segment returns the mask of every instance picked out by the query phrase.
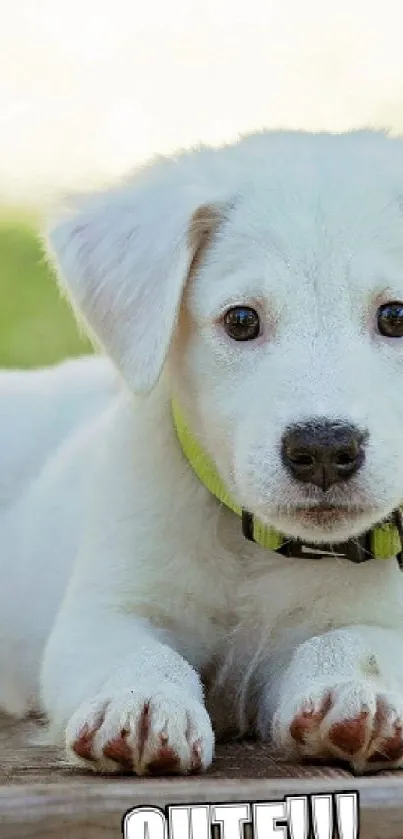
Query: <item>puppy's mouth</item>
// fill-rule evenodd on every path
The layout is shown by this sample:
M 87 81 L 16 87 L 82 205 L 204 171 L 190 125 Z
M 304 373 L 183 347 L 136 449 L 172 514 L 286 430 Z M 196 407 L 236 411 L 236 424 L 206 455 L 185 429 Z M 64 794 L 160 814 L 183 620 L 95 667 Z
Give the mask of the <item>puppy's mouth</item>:
M 315 505 L 309 505 L 299 506 L 291 510 L 287 510 L 287 518 L 291 514 L 294 518 L 311 526 L 317 526 L 321 528 L 348 522 L 369 514 L 369 509 L 364 507 L 351 507 L 320 503 Z
M 278 505 L 276 509 L 277 528 L 297 538 L 310 538 L 316 541 L 325 541 L 333 536 L 339 541 L 355 536 L 372 525 L 380 517 L 378 512 L 372 505 L 365 503 L 344 502 L 336 498 L 334 500 L 314 499 L 309 498 L 292 504 Z

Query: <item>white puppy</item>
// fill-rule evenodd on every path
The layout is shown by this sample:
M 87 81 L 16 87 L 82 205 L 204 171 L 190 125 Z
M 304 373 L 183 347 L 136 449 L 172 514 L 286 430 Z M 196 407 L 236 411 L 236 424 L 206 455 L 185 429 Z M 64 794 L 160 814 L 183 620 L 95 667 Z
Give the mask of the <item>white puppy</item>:
M 403 576 L 395 556 L 400 551 L 399 529 L 383 523 L 403 501 L 403 140 L 367 131 L 338 136 L 280 132 L 258 134 L 219 150 L 205 148 L 154 163 L 114 190 L 83 199 L 50 231 L 49 242 L 63 284 L 80 318 L 108 358 L 73 362 L 46 372 L 4 374 L 1 384 L 0 447 L 2 578 L 0 597 L 0 704 L 8 712 L 22 714 L 39 705 L 48 714 L 53 738 L 65 740 L 68 758 L 99 770 L 131 770 L 137 773 L 202 770 L 211 763 L 214 737 L 201 686 L 208 676 L 216 709 L 229 700 L 241 730 L 252 729 L 272 739 L 286 757 L 343 758 L 360 771 L 403 765 Z

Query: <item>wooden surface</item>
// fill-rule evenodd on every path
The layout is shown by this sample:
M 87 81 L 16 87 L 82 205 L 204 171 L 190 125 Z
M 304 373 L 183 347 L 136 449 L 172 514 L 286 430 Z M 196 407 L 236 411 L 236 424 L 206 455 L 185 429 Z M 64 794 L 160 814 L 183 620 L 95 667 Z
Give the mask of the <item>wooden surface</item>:
M 132 807 L 142 805 L 188 804 L 201 802 L 266 801 L 282 799 L 287 795 L 304 795 L 326 792 L 358 790 L 360 794 L 361 839 L 403 839 L 403 773 L 383 773 L 371 778 L 356 778 L 341 767 L 295 766 L 276 762 L 268 747 L 257 743 L 234 743 L 218 746 L 216 761 L 204 777 L 160 779 L 137 779 L 133 777 L 101 777 L 63 767 L 60 754 L 53 749 L 32 744 L 32 738 L 37 734 L 37 725 L 33 722 L 16 724 L 0 716 L 0 839 L 110 839 L 121 837 L 121 823 L 124 813 Z

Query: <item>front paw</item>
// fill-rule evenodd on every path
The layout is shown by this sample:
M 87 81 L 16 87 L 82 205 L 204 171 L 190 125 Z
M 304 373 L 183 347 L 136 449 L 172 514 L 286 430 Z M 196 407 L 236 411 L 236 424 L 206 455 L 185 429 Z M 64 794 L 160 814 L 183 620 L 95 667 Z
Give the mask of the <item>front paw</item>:
M 367 682 L 347 681 L 331 685 L 313 684 L 312 689 L 288 700 L 278 709 L 273 718 L 272 733 L 274 743 L 286 756 L 293 758 L 338 759 L 349 763 L 354 771 L 362 773 L 384 769 L 403 767 L 403 697 L 391 692 L 379 690 Z
M 149 689 L 139 688 L 110 695 L 100 695 L 92 701 L 83 704 L 69 722 L 66 732 L 66 748 L 69 761 L 102 772 L 132 772 L 138 775 L 156 774 L 161 775 L 176 773 L 187 774 L 203 771 L 211 763 L 214 743 L 214 737 L 209 717 L 203 705 L 174 686 L 168 684 Z

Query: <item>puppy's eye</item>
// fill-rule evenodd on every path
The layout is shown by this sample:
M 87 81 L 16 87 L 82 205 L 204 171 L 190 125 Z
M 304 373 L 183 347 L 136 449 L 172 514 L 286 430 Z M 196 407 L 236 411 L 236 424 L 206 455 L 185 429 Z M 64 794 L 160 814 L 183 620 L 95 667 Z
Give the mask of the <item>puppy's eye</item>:
M 224 316 L 223 323 L 226 332 L 233 340 L 240 341 L 247 341 L 252 340 L 258 337 L 260 333 L 260 321 L 257 312 L 252 308 L 244 306 L 237 306 L 228 310 Z
M 391 338 L 403 338 L 403 302 L 389 302 L 379 307 L 377 314 L 377 321 L 378 329 L 381 335 Z

